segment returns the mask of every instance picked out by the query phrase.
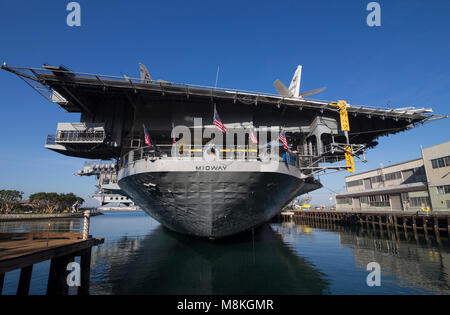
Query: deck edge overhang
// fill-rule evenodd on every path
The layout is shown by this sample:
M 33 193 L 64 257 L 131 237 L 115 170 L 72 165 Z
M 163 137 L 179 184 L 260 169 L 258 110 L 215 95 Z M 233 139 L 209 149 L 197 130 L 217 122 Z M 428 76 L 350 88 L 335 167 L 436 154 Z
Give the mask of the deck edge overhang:
M 274 94 L 233 89 L 212 87 L 163 81 L 151 81 L 145 84 L 139 79 L 135 78 L 111 76 L 97 74 L 74 72 L 70 71 L 63 67 L 53 67 L 44 65 L 45 68 L 10 67 L 3 63 L 1 68 L 17 75 L 23 79 L 27 79 L 41 84 L 50 91 L 54 90 L 66 92 L 68 87 L 88 88 L 92 91 L 104 94 L 114 91 L 130 92 L 136 94 L 141 93 L 149 95 L 168 96 L 194 97 L 214 101 L 231 101 L 249 105 L 267 104 L 278 106 L 288 106 L 316 110 L 322 113 L 325 111 L 338 113 L 338 109 L 329 102 L 309 99 L 284 97 Z M 354 116 L 378 117 L 382 119 L 406 120 L 413 123 L 449 117 L 434 114 L 432 109 L 408 107 L 400 108 L 388 108 L 348 104 L 347 111 Z M 82 103 L 77 111 L 86 111 Z M 76 100 L 70 105 L 72 106 L 80 101 Z

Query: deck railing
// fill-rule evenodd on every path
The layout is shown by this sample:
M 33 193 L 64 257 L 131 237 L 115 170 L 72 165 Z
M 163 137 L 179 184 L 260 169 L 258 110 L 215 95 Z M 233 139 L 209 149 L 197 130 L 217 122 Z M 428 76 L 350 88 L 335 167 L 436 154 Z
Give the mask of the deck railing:
M 268 148 L 261 150 L 255 145 L 218 146 L 204 145 L 159 145 L 156 147 L 144 147 L 130 151 L 122 157 L 120 166 L 125 167 L 134 162 L 145 159 L 161 159 L 168 158 L 189 159 L 220 160 L 272 160 L 276 159 L 283 160 L 289 164 L 298 166 L 298 160 L 297 156 L 286 152 L 283 150 L 279 150 Z
M 58 131 L 56 136 L 49 136 L 55 138 L 52 140 L 56 143 L 100 143 L 104 142 L 106 136 L 104 131 Z M 47 137 L 47 141 L 50 139 Z
M 275 161 L 283 162 L 287 164 L 309 172 L 314 171 L 320 168 L 319 164 L 326 163 L 331 164 L 338 163 L 346 159 L 344 155 L 322 156 L 318 156 L 302 155 L 301 152 L 288 152 L 281 148 L 266 147 L 262 148 L 254 145 L 218 146 L 204 145 L 159 145 L 156 147 L 144 147 L 132 150 L 122 156 L 120 163 L 120 168 L 126 167 L 130 164 L 142 160 L 151 160 L 173 158 L 181 160 L 204 160 L 208 161 L 217 160 L 226 160 L 230 161 L 234 160 L 247 161 L 257 160 L 269 163 Z
M 16 214 L 18 215 L 10 214 L 11 217 L 17 216 L 17 221 L 6 221 L 0 222 L 0 233 L 39 233 L 44 234 L 48 233 L 52 234 L 57 233 L 83 233 L 83 217 L 78 216 L 70 217 L 63 217 L 53 216 L 55 217 L 38 218 L 41 216 L 46 216 L 41 214 Z M 22 220 L 27 217 L 30 220 Z
M 46 141 L 46 145 L 56 145 L 56 136 L 54 135 L 49 135 L 51 134 L 47 135 Z

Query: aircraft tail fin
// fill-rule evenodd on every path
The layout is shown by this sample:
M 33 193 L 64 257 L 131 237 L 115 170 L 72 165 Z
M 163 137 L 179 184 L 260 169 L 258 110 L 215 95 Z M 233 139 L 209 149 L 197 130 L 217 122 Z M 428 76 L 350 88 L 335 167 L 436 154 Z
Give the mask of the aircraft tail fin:
M 274 85 L 276 89 L 280 96 L 285 97 L 292 97 L 292 94 L 290 90 L 278 79 L 274 82 Z
M 300 88 L 302 69 L 302 67 L 303 66 L 299 65 L 296 70 L 289 87 L 289 91 L 290 91 L 293 97 L 300 97 Z
M 149 83 L 153 80 L 152 79 L 146 66 L 141 63 L 139 63 L 140 73 L 140 77 L 142 82 L 145 83 Z
M 301 98 L 319 93 L 327 89 L 324 87 L 300 93 L 300 87 L 302 70 L 302 66 L 298 65 L 294 75 L 288 89 L 278 78 L 274 83 L 274 85 L 279 95 L 283 97 L 298 98 L 303 99 Z
M 326 88 L 327 87 L 323 87 L 321 88 L 312 90 L 300 93 L 300 95 L 299 95 L 301 98 L 316 94 L 317 94 L 325 90 Z

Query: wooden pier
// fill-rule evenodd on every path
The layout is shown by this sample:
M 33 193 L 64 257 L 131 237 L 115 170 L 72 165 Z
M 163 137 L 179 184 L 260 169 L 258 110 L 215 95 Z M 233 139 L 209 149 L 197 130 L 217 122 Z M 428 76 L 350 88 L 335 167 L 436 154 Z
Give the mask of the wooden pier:
M 71 271 L 67 269 L 69 263 L 74 261 L 75 257 L 80 256 L 80 283 L 77 294 L 82 295 L 89 294 L 89 286 L 91 255 L 91 248 L 105 241 L 100 238 L 92 238 L 89 234 L 89 213 L 86 213 L 84 219 L 83 233 L 0 233 L 0 295 L 2 292 L 5 273 L 21 268 L 19 283 L 17 289 L 17 295 L 27 295 L 29 292 L 33 265 L 47 260 L 51 260 L 47 287 L 47 295 L 68 295 L 68 290 L 67 277 Z
M 399 212 L 355 212 L 325 211 L 294 211 L 293 218 L 300 218 L 308 221 L 322 223 L 330 223 L 348 225 L 353 225 L 370 226 L 374 228 L 378 227 L 380 229 L 387 228 L 391 228 L 395 230 L 401 229 L 405 231 L 412 230 L 415 234 L 419 231 L 426 233 L 434 233 L 438 238 L 441 234 L 450 235 L 450 213 L 445 212 L 441 213 Z

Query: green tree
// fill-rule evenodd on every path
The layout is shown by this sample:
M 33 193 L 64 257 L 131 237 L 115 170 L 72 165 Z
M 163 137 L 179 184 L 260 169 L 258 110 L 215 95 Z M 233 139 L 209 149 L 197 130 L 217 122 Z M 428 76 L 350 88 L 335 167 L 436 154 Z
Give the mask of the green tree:
M 65 210 L 69 211 L 73 204 L 78 201 L 79 205 L 81 205 L 84 201 L 84 199 L 73 194 L 74 193 L 69 193 L 67 194 L 60 194 L 59 197 L 59 202 L 58 202 L 60 211 L 61 210 Z
M 17 206 L 19 202 L 22 198 L 24 192 L 19 191 L 15 190 L 0 190 L 0 213 L 6 213 L 10 212 L 13 207 Z
M 40 212 L 51 213 L 52 213 L 56 210 L 57 206 L 57 200 L 58 194 L 56 193 L 50 193 L 41 192 L 30 195 L 29 200 L 33 203 L 37 205 Z
M 59 194 L 54 192 L 48 193 L 40 192 L 30 195 L 30 202 L 37 204 L 40 211 L 47 213 L 53 213 L 58 210 L 60 211 L 69 210 L 73 204 L 77 201 L 81 204 L 84 202 L 84 199 L 75 195 L 72 193 L 65 194 L 63 193 Z

